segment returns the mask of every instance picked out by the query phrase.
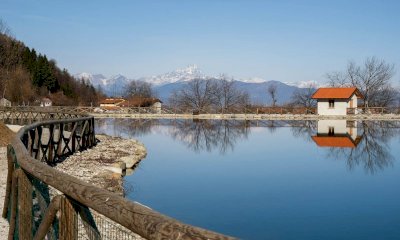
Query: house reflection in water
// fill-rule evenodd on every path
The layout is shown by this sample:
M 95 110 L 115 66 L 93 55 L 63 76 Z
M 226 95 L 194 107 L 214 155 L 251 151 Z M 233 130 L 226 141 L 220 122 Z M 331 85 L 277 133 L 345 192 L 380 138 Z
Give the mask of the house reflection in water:
M 341 120 L 317 120 L 317 135 L 312 137 L 313 141 L 320 147 L 348 148 L 356 148 L 360 142 L 362 138 L 358 135 L 357 126 L 357 121 Z

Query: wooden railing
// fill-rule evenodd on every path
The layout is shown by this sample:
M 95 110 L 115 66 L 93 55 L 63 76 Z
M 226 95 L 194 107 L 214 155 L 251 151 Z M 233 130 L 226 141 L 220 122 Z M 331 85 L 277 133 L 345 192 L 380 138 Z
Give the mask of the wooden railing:
M 145 107 L 118 107 L 108 111 L 106 108 L 92 107 L 66 106 L 38 107 L 20 106 L 14 107 L 0 107 L 0 116 L 11 118 L 39 118 L 43 115 L 50 112 L 56 114 L 55 118 L 66 118 L 74 114 L 112 113 L 123 114 L 195 114 L 193 115 L 202 114 L 280 114 L 278 115 L 287 114 L 316 114 L 316 108 L 294 107 L 245 107 L 237 108 L 239 107 L 221 108 L 177 108 L 166 106 L 161 107 L 163 108 Z
M 400 108 L 396 107 L 359 107 L 357 108 L 347 108 L 347 114 L 370 114 L 400 114 Z
M 150 209 L 138 203 L 132 202 L 106 190 L 99 188 L 50 167 L 69 155 L 95 146 L 96 142 L 93 117 L 72 118 L 76 115 L 72 114 L 71 119 L 43 121 L 26 126 L 19 131 L 8 147 L 8 170 L 6 194 L 2 216 L 8 219 L 10 224 L 8 239 L 124 239 L 135 239 L 135 233 L 147 239 L 231 239 L 233 238 L 196 227 L 184 224 Z

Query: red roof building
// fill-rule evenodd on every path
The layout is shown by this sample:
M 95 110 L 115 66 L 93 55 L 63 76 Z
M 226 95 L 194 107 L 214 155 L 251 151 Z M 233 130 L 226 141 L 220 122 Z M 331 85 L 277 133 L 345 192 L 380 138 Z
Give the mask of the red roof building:
M 120 105 L 126 101 L 125 99 L 121 98 L 107 98 L 100 101 L 100 107 L 115 107 Z
M 320 147 L 330 147 L 349 148 L 355 148 L 358 144 L 360 142 L 360 138 L 359 137 L 354 140 L 349 136 L 348 135 L 340 136 L 320 136 L 316 135 L 318 136 L 312 136 L 313 141 Z
M 363 96 L 360 92 L 356 87 L 351 87 L 347 88 L 319 88 L 312 96 L 313 99 L 349 99 L 354 95 L 355 95 L 359 98 L 363 98 Z
M 346 115 L 352 113 L 352 114 L 357 113 L 358 99 L 363 99 L 363 96 L 359 90 L 355 87 L 349 87 L 345 88 L 320 88 L 312 95 L 312 99 L 316 99 L 318 103 L 317 104 L 317 109 L 318 115 L 334 115 L 339 116 Z
M 316 143 L 318 147 L 323 147 L 346 148 L 356 148 L 361 140 L 361 136 L 358 135 L 357 126 L 357 122 L 355 121 L 342 119 L 338 120 L 334 119 L 327 119 L 323 120 L 317 120 L 317 135 L 312 136 L 312 140 Z

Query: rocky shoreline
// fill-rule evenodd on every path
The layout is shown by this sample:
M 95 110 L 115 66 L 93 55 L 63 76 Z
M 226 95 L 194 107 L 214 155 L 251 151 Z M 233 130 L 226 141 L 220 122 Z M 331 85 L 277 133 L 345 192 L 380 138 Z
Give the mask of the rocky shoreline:
M 57 164 L 54 168 L 89 183 L 93 184 L 98 187 L 108 190 L 123 196 L 126 194 L 123 186 L 123 176 L 132 174 L 134 169 L 141 160 L 146 157 L 147 153 L 145 146 L 137 140 L 130 139 L 126 139 L 104 135 L 96 135 L 96 137 L 99 141 L 94 148 L 73 154 L 67 158 L 62 162 Z
M 98 187 L 105 189 L 123 196 L 125 195 L 123 176 L 131 174 L 142 159 L 146 157 L 147 153 L 145 146 L 137 140 L 130 139 L 126 139 L 104 135 L 95 135 L 99 141 L 95 147 L 81 152 L 78 152 L 68 157 L 63 161 L 57 164 L 54 168 L 77 178 L 83 181 L 93 184 Z M 7 174 L 7 161 L 6 152 L 7 150 L 5 146 L 14 135 L 10 129 L 17 132 L 21 126 L 10 125 L 6 127 L 2 125 L 1 133 L 3 141 L 0 145 L 0 182 L 2 186 L 0 189 L 0 198 L 3 202 L 5 194 L 5 185 Z M 0 239 L 6 239 L 8 234 L 8 222 L 4 219 L 0 217 Z M 130 239 L 142 239 L 134 233 Z M 114 231 L 121 231 L 123 226 L 115 227 Z M 0 210 L 2 211 L 3 204 L 1 201 Z

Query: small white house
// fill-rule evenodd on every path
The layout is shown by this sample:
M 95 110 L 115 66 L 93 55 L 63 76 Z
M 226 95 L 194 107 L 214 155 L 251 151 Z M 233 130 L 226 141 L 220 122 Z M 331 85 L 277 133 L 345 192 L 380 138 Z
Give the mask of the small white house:
M 326 115 L 341 116 L 349 114 L 353 114 L 357 113 L 357 107 L 358 99 L 362 99 L 363 97 L 359 90 L 355 87 L 349 88 L 320 88 L 313 94 L 312 98 L 317 100 L 317 115 Z
M 5 107 L 11 107 L 11 101 L 10 101 L 5 98 L 1 98 L 0 102 L 0 106 Z
M 51 107 L 52 105 L 52 100 L 48 98 L 42 98 L 40 105 L 42 107 Z
M 357 121 L 341 120 L 318 120 L 317 125 L 317 135 L 312 137 L 313 141 L 320 147 L 329 147 L 350 148 L 354 148 L 358 145 L 361 140 L 361 136 L 358 135 L 357 128 Z

